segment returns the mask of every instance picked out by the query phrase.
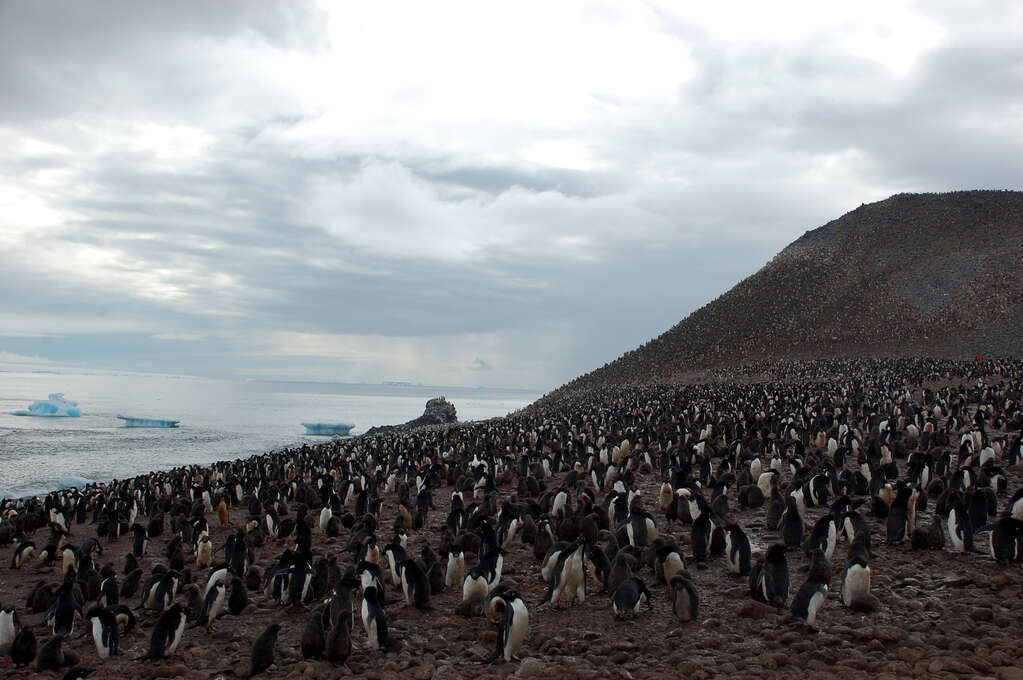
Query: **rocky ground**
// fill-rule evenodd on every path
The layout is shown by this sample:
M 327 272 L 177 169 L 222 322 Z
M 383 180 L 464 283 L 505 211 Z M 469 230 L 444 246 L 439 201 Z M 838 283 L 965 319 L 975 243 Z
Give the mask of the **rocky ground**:
M 994 677 L 1003 680 L 1023 679 L 1023 648 L 1018 643 L 1023 624 L 1023 570 L 1019 565 L 1000 567 L 989 556 L 912 551 L 908 544 L 885 546 L 883 521 L 871 520 L 874 545 L 872 592 L 881 599 L 882 609 L 873 615 L 856 614 L 842 606 L 838 596 L 846 546 L 840 543 L 833 561 L 831 592 L 814 628 L 750 599 L 747 579 L 728 575 L 722 557 L 697 570 L 690 565 L 701 599 L 699 622 L 681 625 L 672 615 L 671 604 L 648 570 L 641 574 L 654 594 L 653 606 L 633 620 L 615 620 L 607 594 L 591 593 L 584 603 L 559 612 L 538 605 L 545 590 L 530 548 L 516 541 L 506 560 L 503 581 L 516 585 L 530 607 L 530 634 L 521 654 L 524 660 L 495 666 L 478 665 L 494 649 L 495 627 L 482 618 L 467 619 L 452 613 L 461 596 L 457 588 L 432 598 L 433 612 L 423 613 L 399 603 L 387 607 L 396 648 L 386 654 L 366 649 L 364 634 L 356 617 L 356 650 L 345 666 L 302 660 L 298 645 L 308 609 L 266 606 L 262 593 L 252 593 L 253 602 L 241 616 L 224 616 L 210 635 L 202 628 L 188 630 L 178 652 L 164 662 L 133 661 L 145 652 L 156 616 L 141 615 L 141 627 L 122 638 L 123 657 L 101 661 L 79 624 L 70 647 L 97 673 L 91 677 L 186 678 L 202 679 L 246 675 L 251 642 L 271 622 L 282 623 L 275 662 L 266 677 L 322 678 L 352 675 L 369 678 L 554 677 L 777 677 Z M 22 607 L 36 581 L 59 581 L 59 566 L 41 569 L 34 564 L 19 571 L 6 569 L 13 548 L 0 548 L 2 604 Z M 763 528 L 764 509 L 737 511 L 733 492 L 730 503 L 752 539 L 755 554 L 777 538 Z M 448 505 L 447 493 L 437 492 L 440 509 L 430 515 L 429 527 L 409 542 L 416 554 L 426 539 L 435 546 Z M 8 657 L 0 660 L 0 674 L 7 678 L 58 677 L 26 668 L 15 668 Z M 126 538 L 104 546 L 103 559 L 120 568 L 130 544 Z M 670 524 L 655 510 L 663 534 L 686 546 L 690 529 L 679 523 Z M 807 561 L 799 551 L 788 553 L 794 593 L 803 580 Z M 317 536 L 313 548 L 327 554 L 342 550 L 348 537 L 346 531 L 337 539 Z M 153 540 L 142 566 L 147 571 L 161 560 L 168 536 Z M 654 506 L 660 479 L 654 473 L 637 479 L 650 504 Z M 270 543 L 259 552 L 257 564 L 265 570 L 286 545 Z M 23 621 L 35 628 L 42 642 L 49 636 L 40 615 L 22 614 Z M 219 546 L 228 532 L 210 515 L 214 538 Z M 91 534 L 89 525 L 74 525 L 73 538 L 77 542 Z M 1010 490 L 1020 487 L 1023 477 L 1019 468 L 1010 472 Z M 395 504 L 390 497 L 384 507 L 382 525 L 388 525 Z M 234 510 L 232 520 L 243 521 L 243 511 Z M 205 581 L 205 570 L 194 575 L 197 582 Z

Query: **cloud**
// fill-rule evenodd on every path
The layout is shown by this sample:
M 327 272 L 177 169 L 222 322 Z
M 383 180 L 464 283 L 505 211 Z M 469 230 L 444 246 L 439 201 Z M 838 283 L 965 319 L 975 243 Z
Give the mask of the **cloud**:
M 706 5 L 680 12 L 671 3 L 587 3 L 582 8 L 526 3 L 507 10 L 475 6 L 401 8 L 403 21 L 396 25 L 393 5 L 345 6 L 289 2 L 150 5 L 122 1 L 74 6 L 46 1 L 0 5 L 0 86 L 10 99 L 0 118 L 0 282 L 5 294 L 0 352 L 113 367 L 239 376 L 263 375 L 379 381 L 400 374 L 424 382 L 551 388 L 655 336 L 756 269 L 795 237 L 863 203 L 903 191 L 990 187 L 1019 188 L 1023 94 L 1022 12 L 1015 3 L 875 3 L 863 11 L 804 2 L 749 5 L 739 12 Z
M 477 356 L 467 367 L 468 370 L 475 371 L 488 371 L 492 370 L 492 366 L 487 362 L 483 360 Z

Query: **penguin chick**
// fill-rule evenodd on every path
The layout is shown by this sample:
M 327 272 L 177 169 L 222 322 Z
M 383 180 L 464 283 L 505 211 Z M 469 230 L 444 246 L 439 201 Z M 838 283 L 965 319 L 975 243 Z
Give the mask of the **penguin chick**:
M 275 623 L 270 625 L 255 639 L 251 652 L 251 669 L 250 676 L 254 676 L 267 670 L 274 662 L 277 637 L 280 630 L 280 625 Z
M 695 587 L 687 572 L 674 574 L 669 584 L 671 588 L 673 613 L 682 622 L 694 621 L 698 618 L 699 608 L 699 597 Z

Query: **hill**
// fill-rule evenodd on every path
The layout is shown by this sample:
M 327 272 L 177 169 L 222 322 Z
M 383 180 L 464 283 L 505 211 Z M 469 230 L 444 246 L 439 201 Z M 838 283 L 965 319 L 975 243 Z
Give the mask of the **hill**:
M 1023 192 L 995 191 L 966 191 L 940 194 L 898 194 L 877 203 L 866 204 L 821 227 L 805 233 L 758 271 L 657 338 L 565 386 L 558 391 L 619 384 L 673 383 L 685 380 L 704 369 L 765 360 L 926 356 L 966 359 L 975 356 L 1023 356 Z

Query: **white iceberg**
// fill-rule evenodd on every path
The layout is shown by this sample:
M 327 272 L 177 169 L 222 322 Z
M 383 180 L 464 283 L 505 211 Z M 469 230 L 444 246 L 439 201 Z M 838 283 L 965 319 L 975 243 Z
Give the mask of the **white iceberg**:
M 12 415 L 25 416 L 50 417 L 79 417 L 81 413 L 76 402 L 74 402 L 64 399 L 63 393 L 50 393 L 47 400 L 38 400 L 31 403 L 28 408 L 14 411 Z
M 84 477 L 73 475 L 69 475 L 59 478 L 57 486 L 58 490 L 65 490 L 73 488 L 83 489 L 87 486 L 96 482 Z
M 173 428 L 177 427 L 180 421 L 178 420 L 142 418 L 117 414 L 117 418 L 125 421 L 125 427 L 132 428 Z
M 332 436 L 337 435 L 344 436 L 348 435 L 355 426 L 354 424 L 342 422 L 329 423 L 319 422 L 304 422 L 300 423 L 306 428 L 306 435 Z

